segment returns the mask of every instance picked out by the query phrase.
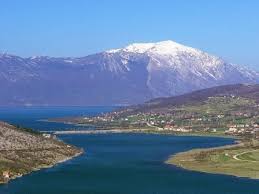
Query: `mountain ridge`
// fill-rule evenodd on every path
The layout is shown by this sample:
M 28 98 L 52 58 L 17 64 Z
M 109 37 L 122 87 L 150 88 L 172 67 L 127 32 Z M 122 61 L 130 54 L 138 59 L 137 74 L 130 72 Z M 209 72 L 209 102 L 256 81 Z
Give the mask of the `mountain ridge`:
M 57 57 L 39 56 L 24 58 L 18 56 L 6 54 L 0 55 L 0 84 L 3 94 L 0 98 L 0 105 L 103 105 L 126 104 L 134 104 L 141 103 L 153 98 L 179 95 L 185 93 L 205 88 L 221 85 L 244 83 L 259 83 L 259 73 L 244 67 L 227 62 L 220 58 L 206 53 L 197 49 L 189 47 L 170 41 L 164 41 L 156 43 L 135 43 L 123 48 L 110 50 L 82 57 Z

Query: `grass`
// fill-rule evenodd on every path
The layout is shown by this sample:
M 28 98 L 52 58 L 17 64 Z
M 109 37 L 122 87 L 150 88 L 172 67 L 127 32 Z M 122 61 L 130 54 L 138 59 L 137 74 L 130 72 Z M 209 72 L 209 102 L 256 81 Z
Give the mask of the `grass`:
M 237 158 L 241 160 L 250 161 L 255 161 L 253 162 L 259 161 L 259 150 L 254 150 L 256 151 L 245 153 L 243 154 L 238 156 Z
M 19 125 L 14 126 L 19 130 L 30 133 L 36 135 L 41 135 L 41 132 L 38 131 L 30 128 L 26 128 Z
M 216 97 L 212 97 L 203 103 L 198 106 L 196 105 L 186 105 L 181 108 L 189 112 L 205 113 L 214 114 L 220 114 L 230 110 L 235 109 L 239 107 L 248 106 L 252 106 L 250 105 L 254 104 L 254 101 L 249 99 L 243 98 L 232 98 Z
M 254 179 L 259 179 L 259 145 L 254 145 L 240 144 L 233 146 L 227 146 L 219 148 L 205 149 L 199 149 L 193 150 L 186 152 L 180 153 L 170 157 L 166 162 L 166 163 L 175 165 L 186 169 L 191 170 L 209 173 L 222 174 L 231 175 L 239 177 L 246 177 Z M 238 155 L 236 160 L 235 156 Z

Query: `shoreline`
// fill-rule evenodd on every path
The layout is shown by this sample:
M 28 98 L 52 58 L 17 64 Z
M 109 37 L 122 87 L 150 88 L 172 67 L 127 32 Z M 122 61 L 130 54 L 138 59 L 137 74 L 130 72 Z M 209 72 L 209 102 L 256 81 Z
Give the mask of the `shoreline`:
M 58 121 L 54 120 L 44 119 L 40 119 L 38 120 L 37 121 L 43 122 L 56 123 L 60 123 L 70 125 L 80 126 L 80 124 L 75 123 L 67 121 L 60 121 L 56 120 Z
M 241 137 L 222 134 L 220 133 L 196 132 L 198 133 L 192 132 L 185 133 L 177 132 L 173 132 L 169 130 L 163 131 L 164 130 L 152 129 L 138 128 L 136 129 L 118 129 L 96 130 L 78 130 L 60 131 L 56 131 L 57 136 L 58 135 L 75 134 L 106 134 L 127 133 L 140 133 L 147 134 L 168 135 L 180 136 L 201 137 L 210 137 L 229 138 L 234 139 L 234 143 L 223 146 L 209 148 L 193 149 L 184 152 L 180 152 L 170 156 L 168 156 L 167 160 L 164 162 L 165 164 L 177 166 L 186 170 L 194 171 L 199 172 L 214 174 L 228 175 L 238 177 L 244 177 L 254 179 L 259 179 L 259 178 L 255 178 L 252 176 L 239 176 L 234 174 L 236 173 L 221 172 L 217 172 L 211 171 L 204 169 L 200 169 L 190 168 L 183 165 L 172 162 L 173 159 L 184 154 L 187 154 L 197 152 L 208 152 L 222 150 L 231 149 L 244 146 L 243 142 Z M 74 123 L 63 122 L 61 123 L 77 125 L 78 127 L 78 124 Z M 57 122 L 58 124 L 58 121 L 46 121 L 49 122 Z
M 177 153 L 170 156 L 168 158 L 164 163 L 168 165 L 172 165 L 189 171 L 193 171 L 197 172 L 213 174 L 233 176 L 239 178 L 246 178 L 256 180 L 258 180 L 259 178 L 257 170 L 259 169 L 259 161 L 251 161 L 240 159 L 236 159 L 236 157 L 247 153 L 257 152 L 259 151 L 259 147 L 249 147 L 246 143 L 239 140 L 235 138 L 235 143 L 237 144 L 233 144 L 222 146 L 209 148 L 193 149 L 186 151 Z M 196 159 L 202 154 L 212 158 L 216 156 L 219 157 L 225 156 L 230 158 L 226 161 L 222 161 L 218 160 L 212 162 L 209 160 L 203 159 L 205 160 L 200 160 Z M 247 170 L 249 166 L 247 165 L 251 165 L 255 169 Z M 253 151 L 242 152 L 241 150 L 249 150 L 249 149 Z
M 170 156 L 168 158 L 165 162 L 165 164 L 178 166 L 187 170 L 194 170 L 192 169 L 184 168 L 183 166 L 173 163 L 169 162 L 171 158 L 173 158 L 179 155 L 199 150 L 200 151 L 208 151 L 221 149 L 225 149 L 239 146 L 243 145 L 243 144 L 238 137 L 229 136 L 214 134 L 206 134 L 184 133 L 170 133 L 170 131 L 162 131 L 143 129 L 135 129 L 125 130 L 119 129 L 115 129 L 113 130 L 98 130 L 76 131 L 64 131 L 59 131 L 61 132 L 56 134 L 59 135 L 68 134 L 105 134 L 110 133 L 108 134 L 123 133 L 137 133 L 150 134 L 165 135 L 184 136 L 188 136 L 192 137 L 196 136 L 205 137 L 212 137 L 227 138 L 231 138 L 235 140 L 235 143 L 233 144 L 217 147 L 207 148 L 195 149 L 189 150 L 185 152 L 180 152 Z M 0 186 L 3 184 L 7 184 L 11 181 L 18 178 L 25 176 L 36 171 L 42 170 L 43 169 L 52 168 L 57 165 L 63 163 L 79 156 L 83 154 L 85 150 L 79 150 L 81 151 L 72 156 L 56 162 L 55 164 L 41 166 L 34 169 L 29 172 L 20 175 L 16 175 L 10 178 L 8 181 L 4 182 L 0 182 Z M 203 172 L 205 171 L 197 170 L 193 171 Z M 214 174 L 223 174 L 221 173 L 211 173 Z M 205 173 L 209 173 L 211 172 L 207 172 Z
M 45 131 L 41 131 L 39 132 L 46 133 L 51 133 L 55 135 L 63 135 L 82 134 L 102 134 L 131 133 L 138 133 L 151 134 L 166 135 L 185 136 L 189 136 L 208 137 L 213 137 L 228 138 L 232 138 L 237 140 L 241 139 L 241 138 L 237 136 L 221 134 L 217 133 L 199 132 L 175 132 L 168 130 L 157 130 L 144 128 L 140 128 L 124 129 L 115 128 L 113 129 L 98 129 L 75 130 L 73 129 L 69 130 L 65 130 Z
M 12 176 L 7 180 L 3 182 L 0 182 L 0 186 L 3 185 L 8 184 L 9 182 L 18 178 L 20 178 L 27 175 L 31 174 L 31 173 L 45 169 L 51 168 L 55 167 L 55 166 L 66 162 L 67 161 L 68 161 L 80 156 L 80 155 L 84 154 L 85 151 L 83 149 L 79 149 L 79 152 L 73 155 L 58 161 L 53 164 L 49 165 L 44 165 L 34 168 L 29 171 L 22 174 L 17 174 Z
M 237 140 L 241 139 L 240 137 L 232 135 L 221 134 L 213 132 L 177 132 L 169 130 L 160 130 L 156 129 L 152 128 L 141 128 L 123 129 L 119 128 L 107 129 L 96 129 L 76 130 L 72 130 L 74 129 L 68 130 L 64 130 L 56 131 L 58 130 L 52 131 L 40 131 L 43 132 L 47 132 L 45 133 L 52 132 L 58 132 L 55 134 L 59 135 L 68 134 L 95 134 L 116 133 L 143 133 L 158 134 L 165 135 L 186 136 L 194 136 L 215 137 L 228 138 L 232 138 Z M 84 126 L 91 126 L 88 124 L 81 124 L 74 122 L 61 120 L 57 120 L 53 119 L 54 120 L 46 119 L 42 119 L 39 121 L 54 123 L 60 123 L 70 125 L 79 126 L 83 127 Z

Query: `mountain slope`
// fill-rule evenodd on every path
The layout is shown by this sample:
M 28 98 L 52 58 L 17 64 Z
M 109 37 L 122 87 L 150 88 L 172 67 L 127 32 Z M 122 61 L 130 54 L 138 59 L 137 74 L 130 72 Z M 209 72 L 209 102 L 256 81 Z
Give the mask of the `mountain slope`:
M 79 58 L 63 58 L 41 57 L 22 58 L 20 57 L 6 54 L 0 55 L 0 84 L 1 88 L 0 105 L 100 105 L 123 104 L 130 104 L 141 103 L 153 98 L 178 95 L 196 90 L 220 85 L 242 83 L 258 83 L 259 79 L 259 73 L 237 65 L 228 63 L 218 57 L 212 56 L 199 50 L 176 43 L 172 41 L 162 41 L 164 42 L 153 43 L 133 44 L 121 49 L 116 49 Z
M 259 84 L 254 85 L 242 84 L 237 84 L 235 85 L 227 85 L 214 87 L 206 89 L 200 90 L 185 94 L 177 96 L 160 98 L 153 99 L 143 104 L 128 107 L 124 109 L 121 109 L 119 114 L 124 115 L 128 115 L 140 113 L 169 113 L 173 109 L 183 106 L 200 106 L 204 104 L 208 100 L 211 98 L 221 97 L 242 98 L 251 100 L 255 102 L 255 103 L 259 103 Z

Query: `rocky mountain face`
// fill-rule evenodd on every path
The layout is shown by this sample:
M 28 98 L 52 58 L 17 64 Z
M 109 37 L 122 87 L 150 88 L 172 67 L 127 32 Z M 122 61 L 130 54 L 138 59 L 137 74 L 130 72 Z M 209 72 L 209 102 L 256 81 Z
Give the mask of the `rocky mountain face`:
M 229 63 L 217 57 L 208 54 L 199 50 L 181 45 L 172 41 L 165 41 L 156 43 L 145 43 L 133 44 L 121 49 L 115 49 L 79 58 L 65 58 L 39 57 L 23 58 L 16 56 L 5 54 L 0 55 L 0 84 L 1 90 L 0 101 L 0 105 L 107 105 L 130 104 L 141 103 L 153 98 L 179 95 L 196 90 L 220 85 L 242 83 L 258 83 L 259 79 L 259 73 L 241 66 Z

